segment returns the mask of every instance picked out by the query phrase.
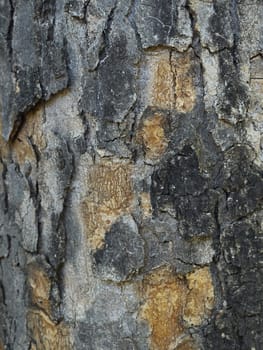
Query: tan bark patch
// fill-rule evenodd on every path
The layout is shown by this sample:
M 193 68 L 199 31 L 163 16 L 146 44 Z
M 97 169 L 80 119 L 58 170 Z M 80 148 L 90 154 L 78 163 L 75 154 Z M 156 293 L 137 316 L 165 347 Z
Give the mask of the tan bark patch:
M 48 276 L 42 268 L 36 265 L 30 265 L 28 269 L 28 283 L 30 288 L 31 300 L 34 305 L 39 307 L 39 308 L 44 310 L 49 316 L 50 314 L 51 309 L 50 302 L 49 298 L 50 296 L 51 284 L 50 280 Z
M 197 346 L 191 338 L 185 336 L 187 333 L 187 326 L 194 325 L 200 325 L 206 316 L 209 315 L 214 304 L 214 294 L 210 272 L 208 268 L 204 267 L 193 272 L 184 277 L 173 273 L 167 268 L 160 268 L 156 270 L 144 279 L 141 292 L 145 301 L 140 310 L 140 317 L 148 322 L 151 330 L 151 349 L 156 350 L 168 350 L 172 349 L 191 350 L 197 349 Z
M 148 58 L 148 70 L 150 75 L 149 86 L 149 105 L 155 107 L 166 109 L 176 109 L 180 112 L 186 113 L 191 111 L 195 105 L 196 97 L 196 93 L 193 80 L 193 69 L 194 57 L 192 50 L 182 53 L 172 53 L 168 50 L 162 50 L 151 53 Z
M 24 124 L 15 139 L 11 147 L 15 158 L 20 165 L 25 163 L 25 161 L 30 161 L 35 162 L 35 153 L 32 144 L 35 145 L 40 152 L 46 147 L 46 143 L 42 127 L 43 121 L 42 116 L 43 110 L 41 106 L 37 106 L 34 110 L 30 112 L 26 115 Z
M 2 136 L 2 119 L 0 114 L 0 158 L 4 159 L 7 158 L 9 151 L 9 145 L 4 139 Z
M 42 117 L 43 109 L 41 106 L 37 106 L 35 109 L 30 112 L 25 116 L 25 120 L 22 127 L 13 142 L 6 142 L 2 136 L 2 122 L 0 118 L 0 158 L 7 158 L 9 154 L 14 156 L 14 159 L 21 165 L 25 163 L 25 161 L 35 161 L 35 153 L 32 144 L 33 144 L 37 147 L 39 151 L 43 150 L 46 146 L 46 143 L 42 127 L 43 121 Z
M 103 161 L 102 163 L 94 166 L 89 173 L 87 180 L 87 190 L 88 194 L 84 201 L 81 204 L 81 213 L 87 237 L 92 249 L 97 249 L 103 246 L 105 233 L 106 231 L 118 217 L 120 215 L 128 212 L 131 204 L 132 198 L 131 165 L 126 163 L 116 163 Z
M 167 147 L 168 142 L 167 142 L 163 126 L 163 117 L 159 114 L 155 114 L 152 118 L 148 118 L 144 120 L 142 129 L 140 133 L 141 135 L 146 152 L 146 157 L 154 159 L 155 158 L 159 158 L 164 152 Z
M 58 324 L 53 323 L 45 313 L 41 311 L 29 310 L 27 317 L 27 324 L 30 336 L 33 340 L 31 347 L 31 350 L 35 349 L 42 350 L 72 350 L 72 345 L 70 340 L 70 336 L 68 327 L 62 322 Z
M 151 193 L 143 192 L 140 195 L 140 203 L 143 213 L 143 215 L 144 217 L 148 217 L 152 215 L 152 208 L 150 194 Z
M 151 75 L 150 84 L 150 105 L 153 106 L 165 109 L 173 109 L 175 100 L 174 99 L 174 78 L 173 73 L 170 62 L 170 53 L 168 50 L 164 50 L 153 54 L 149 57 L 149 70 Z
M 156 350 L 162 349 L 163 350 L 168 350 L 170 344 L 174 342 L 177 337 L 182 334 L 184 330 L 184 326 L 182 322 L 182 316 L 186 298 L 187 288 L 184 280 L 175 275 L 170 271 L 164 268 L 160 268 L 148 276 L 143 283 L 143 291 L 146 301 L 141 310 L 140 314 L 141 318 L 147 320 L 151 329 L 151 339 L 152 345 L 151 349 Z
M 50 293 L 51 289 L 51 282 L 49 276 L 42 266 L 35 262 L 33 262 L 28 265 L 28 282 L 31 301 L 35 308 L 29 310 L 27 316 L 27 325 L 30 336 L 33 340 L 30 347 L 31 350 L 37 349 L 38 350 L 51 350 L 55 349 L 62 350 L 72 349 L 70 341 L 69 328 L 62 322 L 57 324 L 52 321 L 50 317 L 51 313 Z
M 201 324 L 204 318 L 208 316 L 213 308 L 214 304 L 214 290 L 211 276 L 210 271 L 208 267 L 204 267 L 204 268 L 196 270 L 196 271 L 187 275 L 188 287 L 190 291 L 188 295 L 187 294 L 186 307 L 184 313 L 184 320 L 190 325 L 197 326 Z
M 193 108 L 195 104 L 196 98 L 196 93 L 193 81 L 193 70 L 192 72 L 193 56 L 191 49 L 189 52 L 183 53 L 174 53 L 172 57 L 172 67 L 175 77 L 175 107 L 178 111 L 183 113 L 190 112 Z
M 195 343 L 192 339 L 187 339 L 185 340 L 184 340 L 173 349 L 170 350 L 199 350 L 199 349 Z

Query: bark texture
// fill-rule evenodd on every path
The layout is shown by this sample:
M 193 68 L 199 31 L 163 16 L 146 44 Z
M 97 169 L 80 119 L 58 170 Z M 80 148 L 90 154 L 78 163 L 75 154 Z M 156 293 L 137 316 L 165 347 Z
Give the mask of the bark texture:
M 263 180 L 263 0 L 0 0 L 0 112 L 1 116 L 0 169 L 0 350 L 207 350 L 263 350 L 263 245 L 262 220 Z

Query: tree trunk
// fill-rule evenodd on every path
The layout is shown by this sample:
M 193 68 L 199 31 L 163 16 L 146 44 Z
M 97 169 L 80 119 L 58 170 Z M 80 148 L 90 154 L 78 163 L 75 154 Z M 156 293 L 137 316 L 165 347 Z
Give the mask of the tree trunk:
M 33 350 L 169 350 L 226 349 L 263 350 L 263 268 L 262 263 L 263 133 L 263 0 L 0 0 L 0 112 L 1 116 L 0 167 L 0 350 Z

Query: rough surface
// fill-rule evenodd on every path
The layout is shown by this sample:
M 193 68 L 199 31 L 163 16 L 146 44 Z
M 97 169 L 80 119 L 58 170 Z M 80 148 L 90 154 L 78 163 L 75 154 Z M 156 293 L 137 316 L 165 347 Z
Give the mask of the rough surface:
M 59 20 L 62 15 L 58 0 L 48 1 L 29 1 L 21 0 L 14 2 L 8 0 L 4 0 L 0 2 L 1 16 L 0 35 L 1 49 L 1 83 L 0 87 L 1 103 L 1 111 L 3 122 L 3 135 L 7 140 L 15 130 L 16 124 L 21 123 L 21 114 L 31 108 L 41 99 L 48 100 L 50 96 L 67 87 L 68 79 L 68 75 L 66 59 L 66 39 L 63 34 L 63 21 Z
M 207 267 L 202 268 L 188 274 L 184 277 L 173 273 L 164 267 L 157 269 L 146 277 L 143 281 L 142 286 L 142 294 L 145 301 L 141 309 L 140 317 L 148 321 L 151 331 L 151 349 L 180 349 L 187 341 L 189 350 L 198 347 L 197 341 L 193 340 L 188 333 L 186 325 L 197 326 L 203 323 L 205 317 L 209 317 L 211 311 L 214 305 L 214 292 L 210 273 Z
M 262 262 L 263 240 L 263 103 L 263 4 L 261 0 L 9 0 L 0 0 L 0 340 L 0 350 L 87 350 L 207 350 L 263 350 L 263 275 Z

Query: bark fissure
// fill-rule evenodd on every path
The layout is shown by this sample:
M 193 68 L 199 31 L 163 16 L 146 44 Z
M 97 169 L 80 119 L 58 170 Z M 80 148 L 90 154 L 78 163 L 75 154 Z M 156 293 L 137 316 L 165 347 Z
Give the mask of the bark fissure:
M 251 4 L 246 1 L 156 0 L 81 0 L 23 1 L 5 0 L 0 3 L 0 115 L 1 119 L 0 162 L 0 349 L 14 350 L 91 350 L 126 349 L 150 350 L 263 349 L 262 321 L 262 216 L 263 186 L 262 125 L 263 61 L 262 56 L 263 4 L 256 0 Z

